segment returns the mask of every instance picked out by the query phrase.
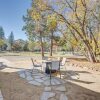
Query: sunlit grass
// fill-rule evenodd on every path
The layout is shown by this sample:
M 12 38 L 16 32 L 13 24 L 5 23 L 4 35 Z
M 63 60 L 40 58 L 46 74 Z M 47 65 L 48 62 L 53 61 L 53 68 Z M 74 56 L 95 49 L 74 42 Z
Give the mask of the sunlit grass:
M 0 56 L 41 56 L 41 52 L 0 52 Z M 68 54 L 64 54 L 63 52 L 56 52 L 58 53 L 53 53 L 53 57 L 61 57 L 68 56 Z M 45 52 L 44 56 L 45 55 L 46 56 L 50 56 L 50 53 L 49 52 Z

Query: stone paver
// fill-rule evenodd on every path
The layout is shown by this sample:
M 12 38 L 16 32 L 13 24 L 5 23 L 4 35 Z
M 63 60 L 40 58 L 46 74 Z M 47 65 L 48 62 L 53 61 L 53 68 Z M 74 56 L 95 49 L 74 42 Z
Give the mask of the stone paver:
M 32 74 L 30 72 L 26 71 L 25 70 L 25 74 L 26 76 L 30 76 Z
M 41 79 L 35 79 L 35 81 L 40 82 L 40 83 L 45 82 Z
M 62 83 L 60 84 L 65 84 L 66 83 L 63 79 L 57 78 L 58 81 Z
M 42 85 L 48 86 L 52 85 L 56 86 L 54 85 L 59 85 L 65 83 L 65 81 L 61 79 L 52 77 L 51 82 L 50 80 L 50 76 L 46 74 L 44 74 L 40 72 L 37 70 L 32 70 L 34 71 L 30 70 L 23 70 L 19 72 L 18 73 L 21 78 L 22 78 L 26 79 L 28 82 L 28 83 L 39 86 Z
M 62 83 L 58 80 L 59 79 L 53 78 L 52 80 L 54 84 L 54 85 L 58 85 Z
M 49 100 L 47 99 L 51 98 L 55 96 L 55 93 L 51 92 L 43 92 L 42 96 L 41 96 L 40 100 Z
M 72 79 L 79 79 L 79 75 L 75 75 L 77 76 L 71 76 Z
M 47 79 L 46 82 L 45 80 L 43 84 L 47 86 L 52 85 L 58 85 L 62 83 L 58 80 L 53 78 L 52 78 L 50 82 L 50 79 Z
M 38 75 L 35 76 L 34 74 L 34 78 L 37 78 L 35 79 L 39 78 L 39 79 L 43 77 L 44 76 L 38 76 L 40 75 L 36 76 Z
M 18 73 L 19 75 L 25 72 L 25 70 L 20 70 L 22 71 L 18 71 Z
M 45 87 L 44 91 L 51 91 L 51 87 Z
M 38 86 L 41 86 L 41 83 L 38 82 L 33 80 L 34 81 L 29 81 L 28 83 Z
M 30 81 L 34 79 L 30 76 L 27 76 L 26 80 Z
M 65 94 L 61 94 L 60 99 L 61 100 L 68 100 L 67 96 Z
M 54 96 L 59 94 L 56 94 L 56 91 L 62 92 L 60 93 L 61 95 L 59 99 L 62 100 L 68 100 L 66 96 L 63 94 L 61 93 L 64 93 L 66 90 L 65 86 L 63 86 L 65 82 L 65 81 L 56 77 L 52 77 L 50 81 L 50 76 L 46 74 L 44 74 L 40 72 L 37 70 L 29 71 L 31 70 L 23 70 L 25 71 L 21 70 L 23 71 L 18 72 L 19 76 L 22 78 L 26 79 L 30 85 L 31 84 L 37 86 L 42 86 L 40 85 L 44 86 L 44 90 L 42 94 L 41 95 L 40 100 L 50 100 L 48 99 L 52 100 L 50 99 L 55 100 L 56 100 L 56 96 Z
M 45 75 L 43 74 L 42 74 L 38 72 L 37 73 L 33 74 L 35 73 L 31 74 L 34 76 L 39 76 L 43 77 Z
M 50 80 L 50 77 L 46 76 L 42 78 L 44 81 L 48 79 Z
M 20 76 L 21 78 L 25 78 L 25 74 L 23 73 L 21 73 Z
M 51 85 L 50 80 L 47 80 L 42 83 L 46 86 L 47 86 Z
M 63 92 L 67 91 L 66 90 L 65 86 L 60 86 L 55 89 L 55 90 Z

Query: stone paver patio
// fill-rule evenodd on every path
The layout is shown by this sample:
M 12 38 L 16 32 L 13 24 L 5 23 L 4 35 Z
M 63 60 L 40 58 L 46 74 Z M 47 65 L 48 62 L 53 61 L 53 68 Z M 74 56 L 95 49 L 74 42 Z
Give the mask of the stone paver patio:
M 66 95 L 64 94 L 66 91 L 65 85 L 63 85 L 67 82 L 63 80 L 58 77 L 52 77 L 50 82 L 50 76 L 44 73 L 43 73 L 36 69 L 32 70 L 23 70 L 18 72 L 19 76 L 24 79 L 27 80 L 28 83 L 36 86 L 43 86 L 44 88 L 43 94 L 42 92 L 40 99 L 41 98 L 40 100 L 49 100 L 49 98 L 54 98 L 52 99 L 56 100 L 55 97 L 55 96 L 59 95 L 56 93 L 59 92 L 60 96 L 59 100 L 68 100 Z

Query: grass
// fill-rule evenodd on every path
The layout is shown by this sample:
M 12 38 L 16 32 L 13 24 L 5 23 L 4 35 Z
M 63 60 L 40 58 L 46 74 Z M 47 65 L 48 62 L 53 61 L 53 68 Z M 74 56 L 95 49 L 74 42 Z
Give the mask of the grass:
M 30 57 L 35 56 L 41 57 L 41 52 L 8 52 L 4 51 L 6 52 L 0 52 L 0 55 L 1 57 L 6 56 L 26 56 Z M 69 53 L 65 53 L 65 54 L 62 52 L 53 53 L 53 56 L 52 57 L 50 55 L 50 53 L 49 52 L 45 52 L 45 56 L 46 56 L 51 57 L 51 59 L 53 57 L 55 58 L 60 57 L 64 57 L 71 58 L 75 58 L 77 57 Z M 80 55 L 79 58 L 81 57 Z M 82 57 L 83 57 L 83 56 L 82 55 Z
M 0 56 L 41 56 L 41 52 L 0 52 Z M 54 53 L 53 56 L 65 56 L 60 53 Z M 45 56 L 49 56 L 49 53 L 47 52 L 45 52 Z

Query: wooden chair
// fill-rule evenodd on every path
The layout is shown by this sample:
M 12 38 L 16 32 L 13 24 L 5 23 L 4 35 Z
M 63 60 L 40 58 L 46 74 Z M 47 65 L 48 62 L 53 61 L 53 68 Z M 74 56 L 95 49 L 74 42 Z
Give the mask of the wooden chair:
M 56 73 L 59 73 L 60 74 L 60 78 L 61 78 L 60 66 L 60 62 L 58 61 L 45 61 L 47 62 L 43 62 L 43 68 L 44 72 L 50 75 L 50 79 L 51 81 L 51 77 L 58 74 Z
M 40 66 L 41 70 L 42 72 L 42 66 L 38 61 L 37 63 L 35 59 L 34 61 L 32 57 L 31 59 L 33 66 L 33 70 L 35 68 L 39 68 Z
M 45 70 L 46 73 L 46 70 L 50 70 L 48 71 L 49 73 L 47 74 L 50 74 L 50 82 L 51 84 L 51 79 L 54 73 L 56 72 L 60 74 L 60 79 L 61 77 L 60 64 L 60 62 L 58 61 L 53 61 L 49 62 L 44 62 L 46 63 L 42 66 L 46 66 L 44 67 L 48 69 L 46 69 Z M 34 62 L 33 58 L 31 58 L 33 65 L 33 70 L 35 66 L 36 67 L 41 67 L 41 72 L 42 70 L 43 69 L 41 64 L 35 64 L 35 60 Z
M 63 57 L 61 62 L 60 63 L 60 67 L 61 69 L 65 68 L 66 71 L 65 63 L 66 64 L 67 59 L 64 57 Z
M 55 70 L 58 75 L 59 72 L 60 75 L 60 79 L 61 77 L 61 67 L 60 69 L 61 65 L 60 67 L 60 61 L 52 61 L 52 70 Z

